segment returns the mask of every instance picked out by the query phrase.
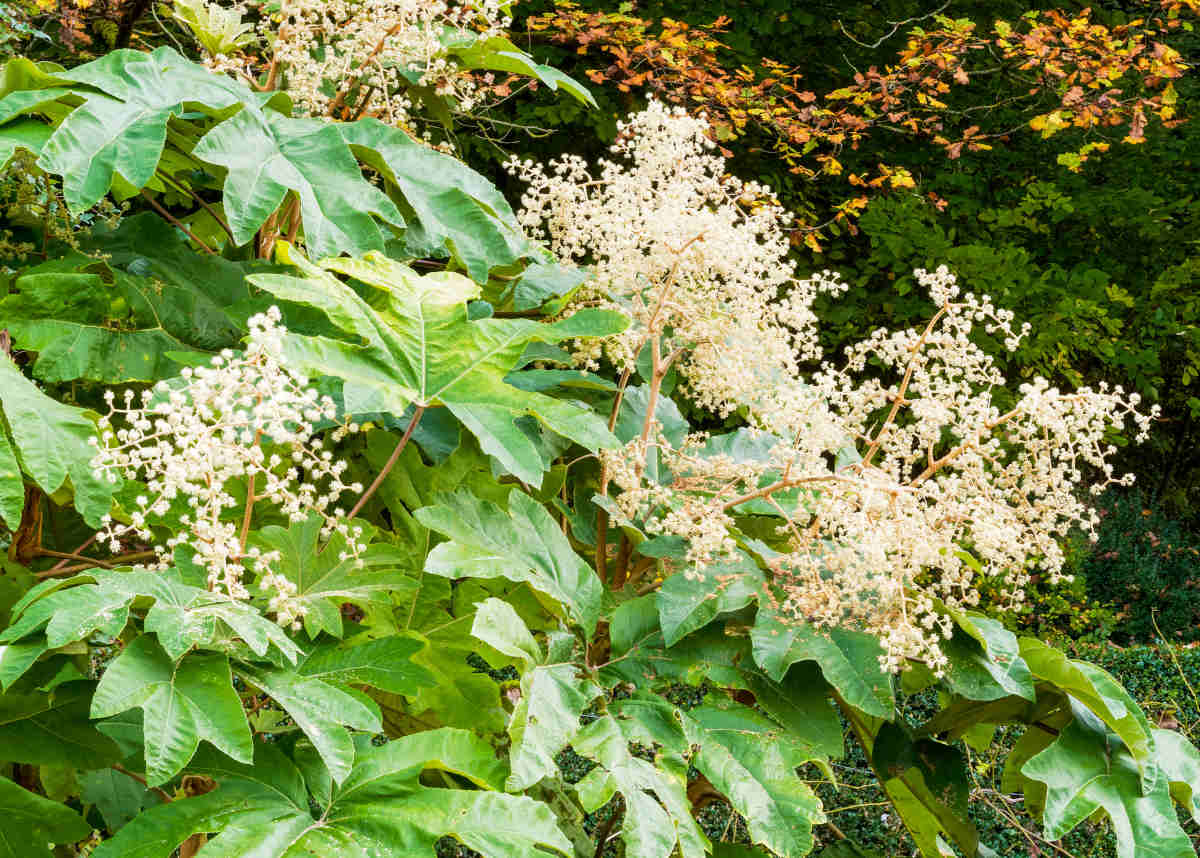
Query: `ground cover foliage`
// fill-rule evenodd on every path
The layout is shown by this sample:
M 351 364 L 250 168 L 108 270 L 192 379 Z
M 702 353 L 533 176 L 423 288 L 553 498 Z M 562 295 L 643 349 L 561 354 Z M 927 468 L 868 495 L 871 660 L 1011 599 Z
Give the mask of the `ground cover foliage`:
M 579 123 L 616 133 L 617 103 L 687 53 L 688 34 L 647 48 L 650 66 L 620 63 L 656 34 L 619 20 L 587 22 L 609 57 L 595 75 L 511 33 L 508 7 L 374 0 L 341 6 L 67 1 L 0 11 L 0 46 L 10 52 L 0 88 L 4 287 L 0 311 L 0 524 L 7 546 L 0 591 L 0 855 L 191 856 L 789 856 L 1045 854 L 1195 855 L 1200 771 L 1191 650 L 1088 647 L 1078 602 L 1127 643 L 1163 634 L 1132 605 L 1160 601 L 1170 638 L 1191 638 L 1190 541 L 1135 495 L 1110 494 L 1101 520 L 1081 504 L 1087 483 L 1114 483 L 1109 445 L 1152 427 L 1135 395 L 1079 387 L 1105 369 L 1177 421 L 1192 410 L 1188 263 L 1153 278 L 1156 296 L 1185 296 L 1157 315 L 1104 278 L 1027 255 L 1032 238 L 1113 201 L 1031 178 L 1020 202 L 978 201 L 968 168 L 928 168 L 931 198 L 902 194 L 923 175 L 896 159 L 855 175 L 871 199 L 804 197 L 795 181 L 841 176 L 874 129 L 855 109 L 802 114 L 803 91 L 742 80 L 743 102 L 717 87 L 714 136 L 732 159 L 705 143 L 712 126 L 656 103 L 634 116 L 598 173 L 537 141 L 509 145 L 510 125 Z M 1062 92 L 1044 81 L 1025 121 L 1044 136 L 1118 127 L 1130 146 L 1173 129 L 1186 63 L 1156 38 L 1186 46 L 1188 4 L 1164 3 L 1098 31 L 1082 12 L 1026 19 L 998 62 L 1066 62 Z M 933 19 L 919 37 L 945 41 L 942 69 L 913 90 L 923 110 L 876 99 L 900 78 L 869 77 L 833 100 L 880 112 L 954 161 L 991 154 L 992 130 L 936 127 L 940 77 L 975 76 L 954 51 L 984 51 L 961 21 Z M 1105 316 L 1099 296 L 1133 311 L 1083 354 L 1007 316 L 1059 293 L 1095 298 L 1056 325 Z M 855 290 L 891 272 L 898 296 L 873 317 L 836 277 L 799 277 L 791 246 L 847 266 Z M 795 224 L 761 187 L 726 176 L 750 162 L 761 167 L 804 219 L 829 204 L 833 220 Z M 865 337 L 879 322 L 894 330 L 849 355 L 866 380 L 803 363 Z M 1084 137 L 1056 156 L 1056 183 L 1113 155 Z M 839 24 L 860 43 L 904 17 L 865 9 Z M 1183 343 L 1183 357 L 1121 346 L 1132 328 Z M 1186 506 L 1185 461 L 1151 487 Z M 1101 102 L 1069 91 L 1090 74 L 1120 82 Z M 945 198 L 955 219 L 980 223 L 967 246 L 938 214 Z M 554 42 L 577 40 L 578 11 L 564 4 Z M 764 120 L 757 98 L 796 109 L 786 126 Z M 520 156 L 501 178 L 492 155 L 500 143 Z M 1078 530 L 1098 525 L 1108 542 L 1082 549 Z M 768 133 L 781 142 L 772 158 L 747 154 Z M 1190 436 L 1170 422 L 1177 454 Z M 1031 381 L 1048 373 L 1072 392 Z

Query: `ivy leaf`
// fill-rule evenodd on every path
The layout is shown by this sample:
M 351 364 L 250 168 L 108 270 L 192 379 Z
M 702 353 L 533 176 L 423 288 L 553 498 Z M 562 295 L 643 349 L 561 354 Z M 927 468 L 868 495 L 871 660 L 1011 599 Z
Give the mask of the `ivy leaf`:
M 878 660 L 882 651 L 876 638 L 864 633 L 838 628 L 818 629 L 802 621 L 786 620 L 768 606 L 761 604 L 755 623 L 750 633 L 755 660 L 772 679 L 780 680 L 792 663 L 811 660 L 817 663 L 826 679 L 847 703 L 869 715 L 890 719 L 894 706 L 894 694 L 890 677 L 882 671 Z
M 275 525 L 264 527 L 254 535 L 254 543 L 264 549 L 281 552 L 275 570 L 298 587 L 294 597 L 306 610 L 303 621 L 306 632 L 313 639 L 323 631 L 340 638 L 344 632 L 340 604 L 350 602 L 368 610 L 375 606 L 391 604 L 391 594 L 410 594 L 417 585 L 413 577 L 419 559 L 413 550 L 384 543 L 370 544 L 357 560 L 347 553 L 345 536 L 334 532 L 323 547 L 319 547 L 322 518 L 311 515 L 303 521 L 290 524 L 286 529 Z
M 60 803 L 42 797 L 21 787 L 9 779 L 0 777 L 0 815 L 5 820 L 0 830 L 0 858 L 51 858 L 52 854 L 46 843 L 71 843 L 90 837 L 92 827 L 72 809 Z
M 72 491 L 74 504 L 89 525 L 99 528 L 101 517 L 109 511 L 114 486 L 95 475 L 90 464 L 96 450 L 87 442 L 96 436 L 96 427 L 88 412 L 59 402 L 44 394 L 8 359 L 0 357 L 0 404 L 21 469 L 48 494 L 54 494 L 63 488 Z M 13 492 L 20 481 L 9 478 L 9 491 Z
M 522 492 L 510 493 L 507 513 L 497 505 L 462 491 L 442 497 L 440 504 L 418 510 L 415 515 L 421 524 L 446 536 L 450 541 L 437 545 L 426 558 L 425 571 L 447 577 L 505 578 L 518 582 L 524 581 L 567 607 L 571 616 L 589 635 L 594 632 L 602 606 L 603 588 L 592 567 L 575 552 L 555 521 L 542 505 Z
M 93 858 L 166 858 L 193 832 L 217 832 L 204 849 L 216 858 L 253 855 L 257 858 L 279 858 L 306 853 L 341 858 L 359 858 L 366 855 L 432 855 L 437 841 L 448 835 L 487 858 L 536 858 L 551 851 L 569 855 L 571 847 L 547 805 L 525 797 L 508 795 L 498 791 L 503 773 L 489 744 L 467 731 L 437 729 L 402 737 L 381 747 L 360 749 L 350 774 L 319 806 L 321 824 L 315 823 L 302 773 L 275 745 L 258 745 L 252 767 L 209 757 L 191 769 L 214 779 L 219 787 L 210 793 L 174 802 L 144 812 L 96 849 Z M 425 769 L 447 772 L 472 784 L 474 789 L 429 788 L 421 783 L 421 774 Z
M 181 771 L 195 753 L 201 740 L 206 740 L 224 753 L 242 762 L 250 762 L 253 753 L 250 730 L 233 684 L 228 658 L 220 654 L 191 654 L 175 663 L 151 637 L 141 636 L 130 642 L 107 667 L 96 689 L 91 706 L 91 718 L 111 717 L 136 707 L 143 710 L 147 783 L 151 786 L 162 785 Z
M 314 337 L 289 336 L 286 347 L 293 364 L 300 370 L 342 378 L 346 410 L 354 414 L 384 411 L 400 416 L 412 402 L 422 406 L 445 405 L 478 439 L 482 449 L 524 482 L 539 485 L 546 465 L 538 448 L 518 424 L 519 418 L 530 414 L 548 429 L 593 450 L 617 444 L 599 416 L 587 408 L 535 392 L 522 391 L 503 381 L 518 363 L 527 344 L 610 334 L 624 327 L 626 320 L 614 312 L 584 311 L 552 325 L 523 319 L 469 319 L 467 303 L 479 294 L 479 287 L 464 277 L 444 272 L 419 277 L 410 268 L 374 253 L 362 259 L 326 260 L 325 267 L 348 275 L 373 288 L 384 306 L 380 311 L 363 300 L 354 290 L 284 246 L 280 258 L 299 267 L 307 279 L 281 275 L 250 276 L 251 283 L 281 298 L 314 307 L 357 343 Z
M 1166 777 L 1154 777 L 1148 789 L 1143 789 L 1145 770 L 1112 731 L 1097 732 L 1077 718 L 1062 730 L 1050 746 L 1025 763 L 1021 770 L 1025 776 L 1045 784 L 1047 791 L 1043 821 L 1047 839 L 1056 840 L 1101 809 L 1111 820 L 1120 858 L 1190 858 L 1194 853 L 1190 840 L 1178 823 Z
M 670 646 L 692 632 L 706 625 L 719 614 L 741 609 L 756 599 L 766 582 L 762 572 L 750 556 L 739 550 L 732 559 L 712 563 L 704 567 L 670 575 L 663 584 L 658 595 L 658 610 L 665 643 Z
M 317 675 L 305 675 L 301 670 L 242 666 L 238 673 L 269 696 L 287 713 L 313 744 L 334 780 L 340 784 L 349 775 L 354 759 L 353 739 L 343 725 L 373 733 L 383 730 L 380 715 L 374 703 L 364 695 L 352 694 L 326 682 Z
M 262 223 L 277 210 L 290 190 L 299 198 L 306 246 L 317 257 L 384 249 L 384 235 L 373 215 L 392 225 L 403 226 L 404 218 L 386 194 L 366 180 L 337 125 L 312 119 L 291 119 L 273 111 L 245 109 L 208 132 L 191 152 L 195 158 L 225 168 L 223 208 L 237 244 L 249 243 Z

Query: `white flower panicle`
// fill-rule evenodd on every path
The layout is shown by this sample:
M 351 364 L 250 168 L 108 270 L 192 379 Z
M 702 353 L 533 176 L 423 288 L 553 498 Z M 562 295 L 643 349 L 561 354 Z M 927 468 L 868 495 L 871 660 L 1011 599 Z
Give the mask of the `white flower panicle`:
M 414 105 L 409 94 L 412 86 L 430 87 L 439 95 L 453 97 L 458 111 L 471 111 L 482 94 L 478 78 L 459 65 L 447 45 L 469 39 L 485 40 L 504 34 L 511 21 L 502 0 L 479 0 L 469 3 L 458 0 L 282 0 L 278 13 L 262 18 L 258 28 L 263 41 L 273 46 L 275 62 L 283 69 L 281 82 L 301 111 L 317 117 L 327 115 L 333 106 L 341 106 L 352 83 L 368 96 L 354 105 L 361 114 L 375 115 L 395 126 L 410 127 Z M 237 59 L 211 56 L 208 63 L 219 70 L 239 71 Z M 234 3 L 234 9 L 246 12 L 246 3 Z
M 312 512 L 324 517 L 323 538 L 337 532 L 346 537 L 349 553 L 356 558 L 363 549 L 361 528 L 349 525 L 336 500 L 345 492 L 362 492 L 362 485 L 342 481 L 347 463 L 334 458 L 314 429 L 315 423 L 337 419 L 336 405 L 283 365 L 282 347 L 286 329 L 280 325 L 280 311 L 274 307 L 249 319 L 249 338 L 244 354 L 225 350 L 207 366 L 183 369 L 176 383 L 163 381 L 137 398 L 127 389 L 120 405 L 111 390 L 105 394 L 111 412 L 100 419 L 100 435 L 92 465 L 98 476 L 116 484 L 120 477 L 145 483 L 148 494 L 137 496 L 127 524 L 107 518 L 99 540 L 115 553 L 130 539 L 155 545 L 160 569 L 166 567 L 176 546 L 191 546 L 197 562 L 207 570 L 209 589 L 239 600 L 252 596 L 244 578 L 248 571 L 258 576 L 259 586 L 269 598 L 269 609 L 283 626 L 295 624 L 305 611 L 295 598 L 297 587 L 275 568 L 280 556 L 246 544 L 254 504 L 266 500 L 292 522 L 304 521 Z M 174 535 L 157 543 L 152 526 L 166 524 Z M 348 429 L 340 426 L 333 434 L 342 438 Z
M 677 354 L 686 389 L 698 403 L 723 415 L 769 394 L 772 387 L 799 379 L 800 361 L 819 355 L 812 301 L 818 291 L 840 292 L 845 287 L 830 273 L 800 281 L 788 256 L 788 214 L 772 199 L 769 188 L 729 177 L 702 120 L 652 101 L 647 109 L 620 126 L 611 161 L 603 161 L 595 176 L 582 159 L 570 155 L 545 167 L 529 161 L 509 163 L 509 169 L 529 184 L 520 217 L 526 227 L 542 233 L 557 256 L 593 264 L 596 277 L 581 289 L 569 310 L 589 305 L 618 309 L 633 322 L 624 333 L 601 342 L 579 343 L 581 361 L 594 367 L 602 354 L 622 370 L 634 368 L 639 352 L 647 343 L 658 342 L 664 356 Z
M 1138 413 L 1138 396 L 1104 386 L 1063 393 L 1039 378 L 1021 386 L 1017 399 L 1003 408 L 1005 379 L 993 359 L 971 339 L 978 327 L 1014 351 L 1028 331 L 986 297 L 963 292 L 947 268 L 915 272 L 937 310 L 921 330 L 879 331 L 847 350 L 842 367 L 826 360 L 804 375 L 799 361 L 818 358 L 811 304 L 818 291 L 841 288 L 834 274 L 795 282 L 782 231 L 783 213 L 769 204 L 751 212 L 741 201 L 764 190 L 723 177 L 724 162 L 711 153 L 702 122 L 654 104 L 624 127 L 615 154 L 626 162 L 605 162 L 596 180 L 577 159 L 552 165 L 550 173 L 527 163 L 515 168 L 532 185 L 525 199 L 525 223 L 542 225 L 556 253 L 594 264 L 598 277 L 577 301 L 619 309 L 631 318 L 631 328 L 617 337 L 583 347 L 582 361 L 608 356 L 620 369 L 633 369 L 639 351 L 649 342 L 659 374 L 675 358 L 694 401 L 723 415 L 739 408 L 751 424 L 736 455 L 698 435 L 673 448 L 650 416 L 642 436 L 621 449 L 602 453 L 602 488 L 612 481 L 617 511 L 649 533 L 672 533 L 688 540 L 685 575 L 733 554 L 735 516 L 767 507 L 781 521 L 774 543 L 754 548 L 773 573 L 771 592 L 762 594 L 786 615 L 821 627 L 846 626 L 872 632 L 883 641 L 883 666 L 892 672 L 919 658 L 940 674 L 947 663 L 939 643 L 953 632 L 948 609 L 977 605 L 981 579 L 997 580 L 1009 606 L 1020 607 L 1033 565 L 1060 581 L 1065 558 L 1058 541 L 1075 527 L 1093 534 L 1098 516 L 1079 498 L 1085 478 L 1101 475 L 1092 492 L 1133 478 L 1113 476 L 1109 432 L 1127 426 L 1142 440 L 1156 411 Z

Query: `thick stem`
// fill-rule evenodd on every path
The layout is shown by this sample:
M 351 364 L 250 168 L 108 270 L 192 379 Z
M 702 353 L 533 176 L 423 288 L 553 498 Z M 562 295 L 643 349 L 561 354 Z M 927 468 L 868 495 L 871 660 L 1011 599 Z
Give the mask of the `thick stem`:
M 603 583 L 607 585 L 607 536 L 609 519 L 607 511 L 603 509 L 598 509 L 597 518 L 597 542 L 595 560 L 596 571 Z M 619 414 L 623 399 L 623 395 L 631 375 L 631 369 L 625 369 L 622 373 L 608 423 L 608 428 L 610 432 L 614 430 Z M 600 472 L 600 495 L 607 496 L 608 476 L 607 465 L 602 461 Z
M 353 519 L 379 487 L 395 465 L 408 442 L 425 411 L 425 405 L 417 407 L 406 431 L 380 472 L 360 497 L 348 514 L 347 519 Z
M 624 586 L 627 580 L 629 565 L 632 553 L 632 544 L 626 535 L 622 533 L 620 544 L 616 561 L 616 565 L 612 581 L 612 587 L 614 590 L 619 589 Z

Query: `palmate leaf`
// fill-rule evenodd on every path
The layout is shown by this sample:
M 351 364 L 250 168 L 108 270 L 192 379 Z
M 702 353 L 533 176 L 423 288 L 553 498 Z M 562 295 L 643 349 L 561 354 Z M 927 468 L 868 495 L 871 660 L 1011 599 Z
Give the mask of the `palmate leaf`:
M 155 174 L 166 139 L 169 119 L 189 109 L 204 109 L 214 115 L 255 99 L 247 88 L 229 78 L 212 74 L 198 64 L 186 60 L 170 48 L 160 48 L 150 54 L 131 50 L 115 50 L 96 60 L 55 76 L 58 80 L 80 85 L 32 92 L 27 90 L 14 92 L 0 100 L 0 122 L 70 94 L 84 101 L 66 117 L 43 146 L 39 164 L 46 171 L 64 176 L 64 196 L 71 211 L 78 214 L 92 207 L 108 192 L 117 173 L 137 189 L 145 186 Z
M 425 571 L 447 577 L 505 578 L 519 582 L 523 581 L 567 607 L 571 617 L 590 635 L 595 631 L 603 600 L 603 587 L 592 567 L 575 552 L 559 526 L 541 504 L 522 492 L 514 492 L 509 495 L 507 512 L 495 504 L 462 491 L 441 497 L 439 504 L 418 510 L 414 515 L 421 524 L 451 540 L 437 545 L 426 558 Z
M 192 152 L 195 157 L 226 169 L 223 207 L 238 245 L 250 241 L 261 224 L 278 208 L 290 190 L 299 197 L 307 247 L 316 256 L 334 255 L 340 252 L 361 253 L 382 248 L 385 237 L 373 214 L 390 224 L 404 224 L 404 218 L 386 194 L 364 179 L 358 164 L 336 125 L 318 120 L 290 118 L 276 112 L 245 109 L 208 132 Z
M 333 779 L 339 783 L 347 777 L 353 764 L 354 756 L 353 738 L 344 725 L 373 733 L 383 731 L 381 716 L 376 704 L 363 694 L 350 692 L 327 682 L 318 676 L 305 675 L 300 669 L 241 666 L 238 672 L 243 679 L 262 690 L 281 707 L 312 742 Z
M 173 569 L 162 572 L 130 571 L 103 571 L 51 583 L 27 595 L 14 612 L 14 624 L 0 635 L 0 640 L 19 640 L 44 629 L 42 652 L 85 639 L 97 630 L 113 638 L 122 630 L 130 614 L 130 606 L 137 600 L 144 611 L 143 629 L 154 634 L 169 657 L 175 661 L 192 648 L 223 648 L 236 638 L 257 656 L 266 656 L 273 646 L 283 657 L 295 662 L 301 650 L 278 625 L 263 617 L 253 606 L 183 583 L 179 572 Z
M 383 249 L 392 229 L 418 225 L 483 283 L 491 266 L 512 264 L 527 252 L 527 243 L 509 207 L 485 179 L 450 156 L 427 149 L 401 130 L 370 119 L 338 124 L 289 117 L 290 103 L 283 93 L 255 93 L 241 83 L 189 61 L 170 48 L 163 46 L 150 53 L 122 49 L 66 72 L 49 76 L 19 58 L 11 89 L 0 100 L 0 167 L 20 148 L 39 153 L 41 169 L 63 176 L 67 205 L 77 214 L 93 207 L 110 188 L 126 193 L 149 186 L 161 188 L 155 175 L 172 156 L 211 164 L 224 184 L 223 207 L 237 243 L 244 245 L 276 210 L 289 190 L 299 197 L 305 242 L 315 256 Z M 404 209 L 362 175 L 359 158 L 384 176 L 386 187 Z M 176 119 L 187 112 L 189 121 L 201 120 L 189 126 Z M 25 116 L 46 116 L 51 126 Z
M 460 162 L 428 147 L 374 118 L 337 125 L 345 142 L 359 159 L 379 172 L 390 186 L 394 186 L 431 241 L 445 249 L 478 284 L 486 283 L 490 268 L 512 264 L 529 252 L 529 244 L 504 196 L 484 177 Z
M 547 777 L 554 777 L 558 771 L 555 757 L 578 733 L 580 713 L 603 691 L 598 685 L 580 676 L 574 663 L 547 663 L 547 658 L 511 605 L 499 599 L 491 598 L 479 604 L 471 630 L 473 636 L 504 653 L 525 662 L 521 680 L 521 697 L 514 709 L 507 729 L 512 742 L 510 757 L 512 772 L 505 784 L 509 791 L 527 789 Z
M 12 531 L 19 526 L 24 503 L 24 483 L 13 444 L 3 426 L 0 424 L 0 518 Z
M 954 635 L 943 643 L 943 650 L 950 663 L 946 666 L 944 681 L 953 692 L 971 700 L 997 700 L 1013 694 L 1031 702 L 1035 699 L 1035 688 L 1029 667 L 1021 656 L 1017 637 L 999 622 L 978 614 L 951 611 L 957 625 Z
M 363 299 L 354 290 L 283 244 L 279 259 L 297 266 L 306 278 L 259 274 L 248 279 L 255 285 L 279 297 L 317 308 L 353 342 L 289 334 L 285 351 L 300 371 L 342 378 L 345 406 L 348 412 L 403 414 L 411 402 L 421 406 L 443 405 L 476 436 L 484 452 L 496 457 L 503 467 L 527 483 L 539 484 L 546 465 L 538 447 L 517 422 L 529 414 L 550 430 L 593 450 L 617 444 L 600 417 L 589 409 L 539 393 L 519 390 L 503 380 L 517 366 L 527 344 L 610 334 L 625 327 L 624 317 L 612 312 L 586 310 L 552 325 L 521 319 L 469 319 L 467 304 L 480 291 L 468 278 L 448 273 L 417 276 L 410 268 L 376 253 L 355 260 L 339 259 L 323 262 L 326 269 L 342 272 L 373 288 L 380 310 Z
M 561 88 L 589 107 L 596 108 L 597 104 L 586 87 L 559 70 L 539 63 L 504 36 L 474 37 L 460 31 L 445 41 L 449 53 L 454 56 L 462 68 L 509 72 L 536 78 L 554 91 Z
M 870 742 L 873 766 L 879 774 L 885 792 L 923 855 L 938 856 L 945 854 L 941 846 L 943 835 L 952 840 L 967 854 L 975 854 L 978 846 L 978 833 L 968 814 L 969 782 L 965 758 L 957 748 L 928 739 L 913 740 L 906 726 L 891 722 L 879 723 L 871 719 L 864 719 L 856 724 L 862 739 Z
M 889 719 L 894 709 L 894 694 L 890 676 L 882 671 L 878 660 L 882 651 L 876 638 L 868 634 L 839 628 L 817 629 L 806 623 L 783 618 L 766 603 L 761 603 L 751 635 L 755 660 L 771 678 L 780 679 L 794 662 L 811 660 L 817 663 L 825 678 L 848 704 L 872 716 Z
M 305 610 L 303 622 L 306 633 L 314 638 L 323 631 L 340 638 L 344 632 L 340 607 L 345 601 L 358 605 L 366 610 L 377 604 L 390 605 L 394 594 L 404 598 L 418 586 L 414 576 L 419 570 L 420 554 L 414 547 L 377 543 L 368 546 L 358 559 L 348 555 L 345 537 L 335 531 L 324 545 L 320 545 L 322 518 L 314 514 L 285 528 L 273 525 L 263 528 L 254 535 L 254 543 L 265 550 L 280 551 L 280 561 L 274 565 L 275 573 L 283 575 L 297 587 L 294 597 Z
M 409 732 L 416 728 L 426 729 L 429 724 L 497 733 L 504 732 L 510 714 L 501 706 L 499 686 L 490 677 L 471 666 L 467 657 L 479 651 L 479 642 L 469 634 L 476 614 L 474 605 L 457 604 L 453 598 L 451 582 L 443 577 L 422 573 L 417 591 L 397 605 L 394 614 L 399 631 L 426 644 L 425 648 L 413 656 L 413 661 L 431 672 L 436 684 L 403 698 L 393 695 L 374 695 L 381 705 L 387 729 L 392 733 Z
M 751 557 L 739 550 L 731 559 L 724 559 L 684 573 L 670 575 L 664 582 L 658 594 L 659 617 L 665 643 L 670 646 L 692 632 L 706 625 L 720 613 L 738 610 L 755 601 L 766 585 L 766 578 Z
M 43 393 L 6 357 L 0 356 L 0 406 L 9 433 L 8 438 L 23 472 L 48 494 L 69 490 L 75 506 L 88 524 L 98 528 L 102 516 L 109 511 L 114 486 L 95 475 L 89 463 L 96 452 L 87 440 L 96 437 L 96 426 L 88 412 L 59 402 Z M 14 496 L 20 482 L 19 477 L 8 477 L 6 493 Z M 9 472 L 0 459 L 0 474 Z M 4 515 L 13 511 L 11 501 Z M 17 521 L 9 521 L 10 526 L 16 527 Z
M 24 119 L 16 121 L 0 127 L 0 172 L 4 171 L 9 165 L 13 157 L 18 151 L 23 150 L 35 156 L 39 154 L 50 136 L 52 129 L 43 123 L 35 120 Z
M 641 737 L 644 731 L 637 722 L 606 715 L 585 726 L 572 740 L 573 751 L 600 764 L 574 786 L 585 811 L 594 812 L 606 804 L 615 793 L 621 793 L 626 803 L 620 835 L 625 842 L 627 854 L 655 858 L 668 858 L 678 845 L 682 858 L 699 858 L 706 854 L 707 840 L 692 816 L 687 793 L 687 766 L 670 755 L 664 755 L 652 762 L 633 755 L 629 749 L 630 742 Z
M 1049 746 L 1024 764 L 1021 770 L 1025 776 L 1045 784 L 1047 788 L 1043 818 L 1047 839 L 1056 840 L 1101 809 L 1111 820 L 1120 858 L 1189 858 L 1195 854 L 1189 838 L 1178 823 L 1166 776 L 1157 773 L 1149 789 L 1143 789 L 1146 767 L 1131 755 L 1117 735 L 1097 723 L 1098 730 L 1078 718 L 1063 729 Z
M 1070 658 L 1039 640 L 1028 638 L 1020 638 L 1020 654 L 1035 680 L 1049 683 L 1082 705 L 1118 736 L 1141 771 L 1142 788 L 1148 790 L 1154 787 L 1159 772 L 1153 761 L 1155 749 L 1153 731 L 1145 714 L 1124 688 L 1106 671 L 1088 663 Z
M 37 765 L 72 766 L 82 769 L 99 768 L 113 764 L 123 757 L 116 743 L 93 726 L 88 716 L 93 687 L 90 683 L 72 682 L 45 693 L 0 695 L 0 761 Z
M 232 684 L 233 679 L 228 658 L 220 653 L 190 654 L 176 662 L 149 636 L 140 636 L 129 643 L 105 670 L 92 700 L 91 718 L 112 717 L 135 707 L 143 709 L 147 783 L 152 786 L 163 784 L 176 775 L 190 760 L 204 739 L 234 759 L 249 763 L 253 755 L 250 730 L 239 698 Z
M 413 694 L 423 687 L 432 687 L 435 683 L 433 675 L 427 669 L 411 661 L 412 657 L 427 646 L 415 637 L 390 636 L 349 646 L 341 643 L 316 646 L 297 664 L 297 670 L 301 675 L 337 685 L 364 685 L 395 694 Z
M 272 745 L 257 746 L 253 766 L 232 764 L 220 759 L 199 760 L 192 770 L 215 779 L 219 787 L 211 793 L 170 803 L 141 814 L 93 852 L 94 858 L 165 858 L 193 832 L 216 833 L 203 850 L 211 858 L 279 858 L 309 854 L 332 858 L 403 858 L 433 854 L 435 842 L 447 835 L 487 858 L 534 858 L 551 853 L 569 854 L 572 848 L 546 805 L 531 799 L 499 792 L 505 774 L 489 745 L 466 731 L 438 729 L 403 737 L 377 748 L 361 744 L 350 775 L 320 803 L 316 814 L 310 808 L 310 793 L 325 794 L 306 781 L 299 768 Z M 419 780 L 425 769 L 443 771 L 476 787 L 463 789 L 429 788 Z
M 46 843 L 71 843 L 89 837 L 92 827 L 74 811 L 61 803 L 49 800 L 23 788 L 7 778 L 0 777 L 0 832 L 0 858 L 51 858 L 52 854 Z
M 116 232 L 97 231 L 85 244 L 94 256 L 72 250 L 63 256 L 23 270 L 15 283 L 16 292 L 0 300 L 0 314 L 18 346 L 37 353 L 33 376 L 51 383 L 83 379 L 111 384 L 132 381 L 150 382 L 177 372 L 177 365 L 168 355 L 173 352 L 212 351 L 237 346 L 242 332 L 229 314 L 230 308 L 251 297 L 244 275 L 263 266 L 193 253 L 180 233 L 150 212 L 124 219 Z
M 145 808 L 159 804 L 162 800 L 158 793 L 148 789 L 127 774 L 112 768 L 101 768 L 77 774 L 81 800 L 86 804 L 94 806 L 100 813 L 109 831 L 115 831 L 131 820 Z
M 690 742 L 700 748 L 692 763 L 746 820 L 751 838 L 784 858 L 807 855 L 813 846 L 812 826 L 826 821 L 820 800 L 796 774 L 796 768 L 811 759 L 807 746 L 789 740 L 789 736 L 766 718 L 745 707 L 702 706 L 688 712 L 683 723 Z
M 176 367 L 166 353 L 189 351 L 188 346 L 165 331 L 156 321 L 150 320 L 146 327 L 132 330 L 108 325 L 108 303 L 140 297 L 136 280 L 122 273 L 108 275 L 115 281 L 107 285 L 99 274 L 81 270 L 96 262 L 80 253 L 28 269 L 15 282 L 17 293 L 0 299 L 0 312 L 18 347 L 38 353 L 33 369 L 34 376 L 50 383 L 81 379 L 110 383 L 153 380 L 174 374 Z
M 661 820 L 663 809 L 671 820 L 664 833 L 676 833 L 684 856 L 704 854 L 708 844 L 680 818 L 691 815 L 686 804 L 677 804 L 676 780 L 686 782 L 689 766 L 694 766 L 747 822 L 751 839 L 785 858 L 804 856 L 813 848 L 812 826 L 826 820 L 819 799 L 796 773 L 796 767 L 815 759 L 810 744 L 799 739 L 753 708 L 737 705 L 703 705 L 684 712 L 660 698 L 644 696 L 610 703 L 612 726 L 586 727 L 572 742 L 577 752 L 581 746 L 604 767 L 581 781 L 582 798 L 590 804 L 618 790 L 627 798 L 637 790 L 652 789 L 662 806 L 658 811 L 642 809 Z M 655 750 L 656 786 L 647 785 L 652 775 L 641 764 L 628 762 L 616 740 L 626 743 L 631 741 Z M 632 832 L 661 849 L 664 834 L 638 831 L 638 820 L 628 821 Z

